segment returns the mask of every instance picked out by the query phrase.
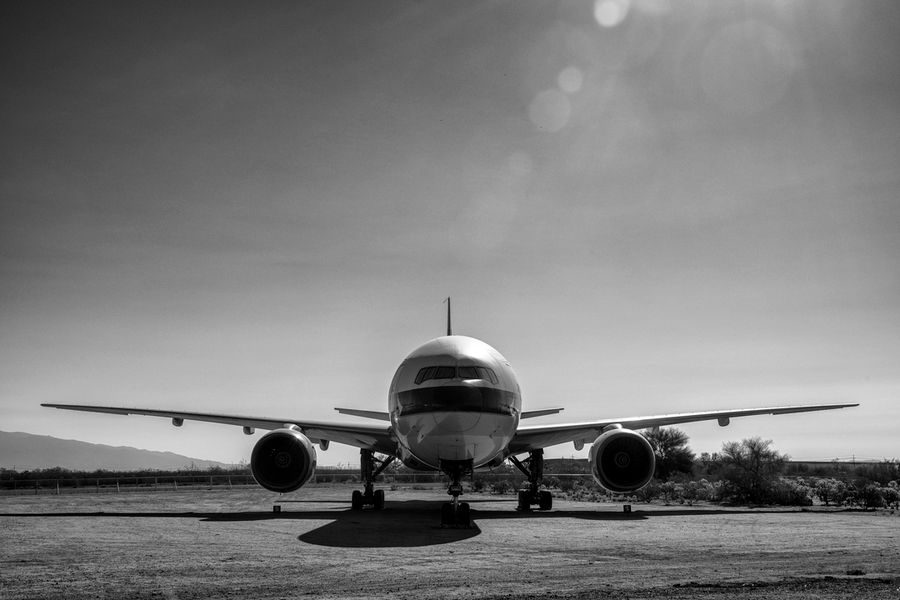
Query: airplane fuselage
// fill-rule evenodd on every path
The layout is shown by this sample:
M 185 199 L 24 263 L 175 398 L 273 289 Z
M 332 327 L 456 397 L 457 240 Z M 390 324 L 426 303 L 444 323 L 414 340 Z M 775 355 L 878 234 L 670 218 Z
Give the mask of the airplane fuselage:
M 505 457 L 506 449 L 515 434 L 522 408 L 520 388 L 515 373 L 506 359 L 490 345 L 471 337 L 450 335 L 434 339 L 419 347 L 406 357 L 397 370 L 390 385 L 388 407 L 391 421 L 401 449 L 401 458 L 409 465 L 442 470 L 449 464 L 468 464 L 474 468 Z

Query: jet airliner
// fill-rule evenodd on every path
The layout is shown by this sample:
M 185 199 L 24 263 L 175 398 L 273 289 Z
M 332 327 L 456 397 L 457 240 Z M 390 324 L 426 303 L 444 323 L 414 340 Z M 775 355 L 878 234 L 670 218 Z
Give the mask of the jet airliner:
M 384 490 L 374 488 L 377 477 L 396 459 L 416 470 L 439 471 L 448 476 L 450 501 L 442 506 L 442 525 L 469 525 L 469 504 L 460 501 L 462 479 L 480 467 L 499 466 L 508 460 L 528 478 L 527 488 L 519 491 L 518 510 L 552 509 L 552 495 L 542 488 L 544 447 L 571 442 L 577 451 L 590 443 L 589 459 L 592 476 L 604 489 L 621 493 L 639 490 L 651 480 L 655 469 L 654 451 L 644 437 L 635 430 L 702 421 L 715 421 L 726 427 L 732 418 L 767 414 L 778 415 L 853 407 L 859 404 L 829 404 L 768 407 L 618 418 L 563 424 L 522 424 L 523 420 L 561 412 L 561 408 L 524 411 L 518 379 L 509 362 L 495 348 L 475 338 L 451 334 L 449 309 L 447 335 L 429 341 L 411 352 L 398 367 L 389 388 L 387 412 L 337 407 L 339 413 L 370 419 L 372 423 L 363 424 L 309 421 L 292 417 L 272 418 L 153 409 L 65 404 L 42 404 L 53 408 L 124 415 L 144 415 L 169 418 L 176 427 L 190 420 L 241 426 L 249 436 L 257 429 L 267 430 L 252 449 L 250 465 L 255 480 L 266 490 L 281 493 L 296 491 L 313 477 L 317 458 L 316 445 L 326 451 L 331 441 L 360 448 L 362 489 L 352 492 L 351 508 L 384 508 Z

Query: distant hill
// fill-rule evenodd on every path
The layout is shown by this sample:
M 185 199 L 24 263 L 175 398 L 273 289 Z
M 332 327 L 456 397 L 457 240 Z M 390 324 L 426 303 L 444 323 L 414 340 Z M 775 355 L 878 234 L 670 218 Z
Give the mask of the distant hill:
M 175 470 L 193 467 L 200 469 L 231 466 L 219 462 L 192 458 L 173 453 L 144 450 L 128 447 L 117 447 L 18 432 L 0 432 L 0 468 L 13 469 L 20 471 L 59 467 L 71 470 L 90 471 L 102 469 L 126 471 L 146 469 L 167 470 Z

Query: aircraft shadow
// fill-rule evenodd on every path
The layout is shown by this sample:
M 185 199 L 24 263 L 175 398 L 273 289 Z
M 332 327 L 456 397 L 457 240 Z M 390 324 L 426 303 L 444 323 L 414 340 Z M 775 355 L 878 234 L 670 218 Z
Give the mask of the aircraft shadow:
M 640 521 L 662 517 L 687 517 L 722 514 L 758 514 L 784 511 L 768 511 L 764 509 L 680 508 L 644 510 L 635 510 L 629 513 L 612 510 L 561 510 L 521 512 L 514 509 L 512 501 L 508 510 L 478 510 L 478 504 L 510 502 L 507 500 L 477 499 L 470 502 L 472 523 L 470 528 L 445 528 L 440 526 L 440 502 L 429 500 L 387 501 L 384 510 L 355 511 L 348 508 L 337 508 L 275 512 L 267 511 L 231 512 L 55 512 L 33 513 L 0 513 L 0 517 L 35 518 L 196 518 L 203 522 L 300 521 L 329 521 L 323 525 L 298 536 L 298 541 L 321 546 L 355 548 L 381 548 L 429 546 L 459 542 L 482 534 L 477 523 L 497 519 L 521 519 L 525 520 L 573 518 L 595 521 Z M 315 504 L 317 501 L 301 501 L 296 504 Z M 319 501 L 333 506 L 341 502 Z

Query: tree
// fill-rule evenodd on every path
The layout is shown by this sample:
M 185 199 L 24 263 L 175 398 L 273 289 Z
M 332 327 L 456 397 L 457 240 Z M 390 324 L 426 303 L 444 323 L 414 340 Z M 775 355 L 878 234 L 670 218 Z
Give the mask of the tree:
M 724 444 L 720 458 L 722 469 L 721 475 L 724 483 L 723 498 L 738 503 L 762 504 L 770 501 L 778 477 L 783 470 L 788 457 L 771 448 L 772 441 L 755 437 L 736 442 L 728 442 Z
M 816 496 L 827 506 L 833 503 L 839 506 L 842 504 L 846 495 L 846 484 L 838 479 L 832 478 L 823 478 L 815 481 L 813 485 L 813 490 Z
M 654 428 L 641 432 L 653 448 L 656 460 L 656 466 L 655 477 L 664 482 L 678 473 L 690 474 L 693 470 L 695 455 L 688 446 L 688 435 L 676 428 Z

